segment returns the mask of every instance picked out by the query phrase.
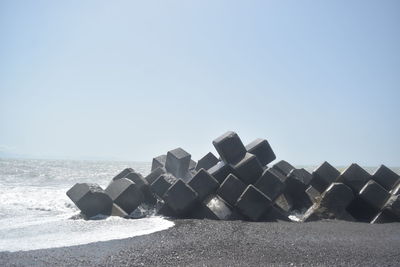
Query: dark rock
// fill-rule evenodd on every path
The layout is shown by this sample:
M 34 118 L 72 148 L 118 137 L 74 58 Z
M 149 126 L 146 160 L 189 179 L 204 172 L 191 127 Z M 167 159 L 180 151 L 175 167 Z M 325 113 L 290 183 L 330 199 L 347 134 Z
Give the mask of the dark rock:
M 110 196 L 97 184 L 77 183 L 72 188 L 68 190 L 66 194 L 70 198 L 86 217 L 92 217 L 100 214 L 105 215 L 110 215 L 112 210 L 113 202 Z
M 151 171 L 153 171 L 158 168 L 163 168 L 165 167 L 167 155 L 160 155 L 160 156 L 153 158 L 152 163 Z
M 285 183 L 283 182 L 285 179 L 282 174 L 274 169 L 270 168 L 267 168 L 262 174 L 260 178 L 256 181 L 255 186 L 256 187 L 273 201 L 284 191 L 285 187 Z
M 123 179 L 118 179 L 110 183 L 104 191 L 111 197 L 112 201 L 125 211 L 128 215 L 133 211 L 142 203 L 143 199 L 143 195 L 138 186 L 130 180 L 125 178 L 121 178 Z
M 343 183 L 347 185 L 352 189 L 355 194 L 358 194 L 359 192 L 366 183 L 371 179 L 371 175 L 357 164 L 353 163 L 338 177 L 337 181 Z
M 157 168 L 153 170 L 152 170 L 150 174 L 145 177 L 145 179 L 148 183 L 150 186 L 160 175 L 165 174 L 165 169 L 163 168 Z
M 206 171 L 204 169 L 200 169 L 193 177 L 188 184 L 189 184 L 189 186 L 195 190 L 198 195 L 198 197 L 199 201 L 203 201 L 205 198 L 211 194 L 215 193 L 215 191 L 219 188 L 219 184 L 217 180 Z
M 220 183 L 222 183 L 226 178 L 229 174 L 234 173 L 234 171 L 232 167 L 228 164 L 225 164 L 225 163 L 221 161 L 207 171 Z
M 360 191 L 359 194 L 361 198 L 371 205 L 377 209 L 381 209 L 385 204 L 389 198 L 390 196 L 389 192 L 388 192 L 380 185 L 371 179 Z
M 232 206 L 234 206 L 240 196 L 244 191 L 246 189 L 246 185 L 240 180 L 235 176 L 231 173 L 224 181 L 219 188 L 217 192 L 218 196 L 222 198 L 225 202 Z
M 372 176 L 372 179 L 375 181 L 388 191 L 392 190 L 400 181 L 400 176 L 384 165 L 381 165 L 375 172 Z
M 207 154 L 198 161 L 196 166 L 196 170 L 200 170 L 202 168 L 206 170 L 207 170 L 214 166 L 218 163 L 219 160 L 218 159 L 213 153 L 210 152 Z
M 112 180 L 116 180 L 118 179 L 125 178 L 129 173 L 135 171 L 131 168 L 127 168 L 125 169 L 113 178 Z
M 273 165 L 272 168 L 278 171 L 284 176 L 286 177 L 293 169 L 296 169 L 292 165 L 287 162 L 283 160 L 281 160 Z
M 265 166 L 271 162 L 276 159 L 276 157 L 272 149 L 267 140 L 263 139 L 256 139 L 245 147 L 248 152 L 255 155 L 259 161 L 262 166 Z
M 308 209 L 304 215 L 302 221 L 311 221 L 323 219 L 333 219 L 348 220 L 353 221 L 354 219 L 346 210 L 350 203 L 354 200 L 354 196 L 353 192 L 349 187 L 342 183 L 332 183 L 330 187 L 321 195 L 321 199 Z
M 253 185 L 249 185 L 242 194 L 237 201 L 236 206 L 240 213 L 246 217 L 251 220 L 256 221 L 269 209 L 271 208 L 271 201 L 268 197 L 255 187 Z
M 166 170 L 173 175 L 178 178 L 184 178 L 187 173 L 188 172 L 191 158 L 191 155 L 181 148 L 177 148 L 168 152 L 167 155 L 165 166 Z
M 238 178 L 246 184 L 253 184 L 261 175 L 263 171 L 263 169 L 257 158 L 253 154 L 247 153 L 246 153 L 244 157 L 237 163 L 233 166 L 234 171 Z
M 213 144 L 221 158 L 225 163 L 235 164 L 243 158 L 247 152 L 245 147 L 239 137 L 235 132 L 229 131 L 224 134 L 213 141 Z
M 151 191 L 159 198 L 162 199 L 164 194 L 166 193 L 166 192 L 173 183 L 168 174 L 163 174 L 159 176 L 150 186 Z
M 163 198 L 165 202 L 176 214 L 181 215 L 187 212 L 196 204 L 198 194 L 189 186 L 182 181 L 178 179 L 167 191 L 164 195 Z
M 326 161 L 323 163 L 316 169 L 312 172 L 312 177 L 311 184 L 319 193 L 323 193 L 330 185 L 331 184 L 337 180 L 340 174 L 340 172 L 335 168 L 327 162 Z

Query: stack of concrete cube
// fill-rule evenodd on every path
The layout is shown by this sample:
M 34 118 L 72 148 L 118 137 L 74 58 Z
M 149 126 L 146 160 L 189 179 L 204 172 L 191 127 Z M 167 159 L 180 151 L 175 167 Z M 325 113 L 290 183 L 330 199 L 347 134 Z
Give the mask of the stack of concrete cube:
M 277 158 L 267 140 L 257 139 L 245 146 L 237 134 L 230 131 L 217 138 L 212 142 L 220 158 L 209 152 L 197 162 L 191 159 L 191 155 L 180 147 L 152 159 L 151 173 L 144 177 L 129 167 L 115 176 L 105 190 L 94 184 L 76 184 L 66 193 L 88 219 L 98 214 L 120 216 L 128 218 L 140 207 L 144 205 L 149 209 L 154 209 L 157 214 L 175 218 L 186 218 L 226 220 L 275 221 L 308 221 L 324 219 L 336 219 L 377 223 L 400 221 L 400 176 L 383 165 L 372 175 L 354 163 L 341 173 L 326 161 L 311 173 L 301 168 L 296 168 L 286 161 L 281 160 L 270 166 L 268 165 Z

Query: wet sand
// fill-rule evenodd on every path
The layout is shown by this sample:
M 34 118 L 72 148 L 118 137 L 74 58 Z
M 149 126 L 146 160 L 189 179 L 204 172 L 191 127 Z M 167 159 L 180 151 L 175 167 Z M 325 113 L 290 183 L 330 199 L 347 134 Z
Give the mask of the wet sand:
M 169 229 L 148 235 L 126 239 L 102 242 L 70 247 L 11 253 L 7 252 L 0 253 L 0 266 L 157 266 L 258 266 L 262 265 L 307 266 L 335 265 L 348 266 L 352 265 L 367 266 L 400 266 L 400 223 L 375 225 L 335 221 L 324 221 L 308 223 L 255 223 L 238 221 L 176 220 L 176 226 Z

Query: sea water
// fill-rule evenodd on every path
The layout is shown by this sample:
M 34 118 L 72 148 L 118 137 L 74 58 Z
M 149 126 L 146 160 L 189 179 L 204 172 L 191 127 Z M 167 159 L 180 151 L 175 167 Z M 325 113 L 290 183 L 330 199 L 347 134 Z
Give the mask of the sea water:
M 111 217 L 101 220 L 70 219 L 80 212 L 70 199 L 66 196 L 66 192 L 76 183 L 96 183 L 105 188 L 113 177 L 125 168 L 130 167 L 143 174 L 150 173 L 150 163 L 89 161 L 39 160 L 0 159 L 0 251 L 7 251 L 30 250 L 87 244 L 93 242 L 127 238 L 151 233 L 172 227 L 174 223 L 158 216 L 152 216 L 141 219 L 125 219 L 117 217 Z

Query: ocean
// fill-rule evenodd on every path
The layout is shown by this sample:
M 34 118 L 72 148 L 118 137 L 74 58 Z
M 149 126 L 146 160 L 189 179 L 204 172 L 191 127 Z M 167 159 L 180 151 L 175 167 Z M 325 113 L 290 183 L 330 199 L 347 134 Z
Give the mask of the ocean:
M 125 238 L 152 233 L 172 227 L 174 223 L 158 216 L 152 216 L 141 219 L 126 219 L 115 217 L 110 217 L 106 219 L 86 221 L 82 219 L 70 219 L 80 213 L 73 203 L 66 195 L 66 191 L 76 183 L 96 183 L 105 188 L 113 177 L 126 167 L 131 167 L 143 174 L 150 173 L 151 163 L 90 161 L 37 160 L 0 159 L 0 251 L 9 251 L 30 250 L 70 246 L 102 241 Z
M 8 251 L 31 250 L 87 244 L 87 243 L 132 237 L 151 233 L 172 227 L 174 223 L 159 216 L 152 216 L 141 219 L 126 219 L 115 217 L 110 217 L 106 219 L 86 221 L 82 219 L 71 219 L 80 212 L 66 195 L 67 190 L 71 188 L 75 183 L 96 183 L 105 188 L 113 177 L 125 168 L 130 167 L 146 176 L 150 171 L 151 163 L 129 162 L 85 161 L 51 160 L 0 159 L 0 251 Z M 312 171 L 315 166 L 305 166 L 307 170 Z M 400 168 L 393 168 L 395 172 L 400 173 Z M 366 168 L 369 172 L 373 172 L 375 168 Z

